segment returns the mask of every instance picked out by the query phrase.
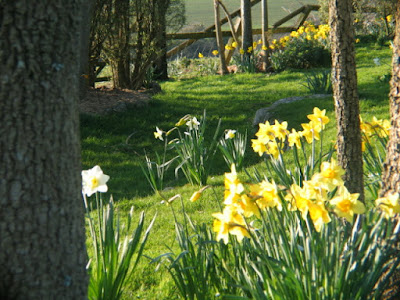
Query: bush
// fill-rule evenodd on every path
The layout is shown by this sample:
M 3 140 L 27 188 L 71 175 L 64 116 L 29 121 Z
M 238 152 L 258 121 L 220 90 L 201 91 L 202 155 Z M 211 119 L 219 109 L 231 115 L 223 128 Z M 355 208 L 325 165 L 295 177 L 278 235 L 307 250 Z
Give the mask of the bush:
M 300 27 L 298 31 L 293 31 L 291 35 L 280 39 L 279 42 L 277 40 L 273 40 L 270 47 L 272 51 L 270 58 L 274 70 L 279 72 L 289 68 L 298 69 L 305 69 L 315 67 L 329 67 L 331 63 L 331 58 L 329 48 L 329 43 L 327 35 L 329 28 L 327 25 L 316 27 L 312 25 L 308 25 L 305 27 Z

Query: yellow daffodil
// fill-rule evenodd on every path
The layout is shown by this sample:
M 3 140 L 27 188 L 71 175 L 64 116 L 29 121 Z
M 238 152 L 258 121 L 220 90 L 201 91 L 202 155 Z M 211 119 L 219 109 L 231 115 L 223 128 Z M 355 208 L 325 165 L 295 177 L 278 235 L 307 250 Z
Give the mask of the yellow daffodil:
M 278 145 L 276 141 L 270 141 L 268 142 L 267 142 L 265 146 L 266 146 L 266 153 L 274 157 L 274 159 L 278 159 L 280 153 Z
M 238 47 L 238 44 L 235 40 L 232 44 L 233 49 L 234 48 Z
M 229 51 L 233 50 L 234 48 L 233 47 L 229 45 L 225 45 L 225 49 Z
M 282 210 L 282 206 L 281 202 L 279 198 L 277 187 L 274 181 L 269 182 L 268 180 L 264 180 L 258 184 L 255 184 L 250 187 L 250 195 L 256 199 L 255 201 L 260 209 L 264 210 L 270 208 L 276 207 L 280 211 Z
M 191 197 L 190 200 L 192 202 L 194 202 L 198 200 L 201 196 L 205 189 L 209 188 L 211 186 L 206 186 L 204 187 L 203 187 L 199 190 L 194 192 Z
M 293 147 L 295 144 L 298 149 L 302 148 L 301 147 L 301 136 L 299 132 L 297 132 L 293 127 L 291 133 L 288 134 L 288 142 L 290 147 Z
M 260 39 L 256 42 L 261 45 L 262 44 L 262 40 Z
M 308 206 L 310 216 L 313 223 L 316 231 L 319 232 L 321 231 L 323 225 L 330 222 L 331 220 L 330 216 L 323 203 L 319 202 L 316 203 L 310 202 Z
M 359 194 L 355 193 L 352 194 L 348 192 L 347 187 L 341 186 L 336 193 L 339 195 L 331 199 L 330 202 L 334 207 L 334 212 L 340 217 L 344 217 L 348 222 L 352 223 L 354 214 L 361 214 L 365 213 L 366 209 L 364 204 L 358 200 Z
M 275 124 L 272 127 L 272 128 L 274 132 L 274 136 L 279 139 L 284 140 L 286 139 L 286 137 L 289 133 L 288 129 L 287 131 L 287 127 L 288 123 L 285 121 L 281 123 L 278 122 L 280 121 L 275 120 Z
M 89 197 L 93 194 L 97 192 L 103 192 L 101 193 L 107 192 L 108 188 L 106 184 L 110 177 L 107 175 L 103 174 L 103 172 L 100 167 L 97 165 L 91 169 L 87 170 L 83 170 L 81 173 L 82 177 L 82 193 L 88 196 Z
M 240 49 L 239 51 L 241 55 L 242 53 L 242 56 L 245 52 L 244 49 Z
M 223 213 L 214 213 L 213 216 L 215 219 L 213 225 L 213 231 L 217 233 L 216 240 L 223 240 L 224 243 L 227 244 L 229 240 L 229 234 L 235 235 L 239 241 L 242 241 L 244 237 L 250 237 L 244 217 L 239 213 L 238 213 L 236 209 L 230 206 L 226 206 L 223 211 Z
M 238 203 L 238 210 L 243 216 L 247 218 L 250 217 L 255 216 L 260 219 L 260 210 L 254 198 L 244 194 L 245 195 L 241 195 L 241 199 Z
M 247 53 L 251 53 L 253 51 L 253 47 L 252 46 L 248 47 L 247 52 Z
M 355 40 L 355 43 L 359 43 L 360 41 L 359 37 L 358 39 L 357 37 Z
M 267 150 L 265 143 L 259 139 L 253 139 L 251 140 L 252 144 L 253 151 L 259 154 L 259 156 L 262 156 Z
M 387 22 L 391 22 L 393 18 L 393 16 L 391 15 L 390 15 L 386 16 L 386 18 Z
M 301 35 L 296 31 L 292 31 L 290 34 L 291 37 L 297 38 Z
M 262 50 L 264 51 L 268 50 L 268 47 L 264 45 L 262 45 Z
M 395 214 L 399 214 L 400 212 L 399 194 L 389 194 L 385 197 L 379 198 L 375 200 L 375 205 L 380 209 L 382 213 L 385 218 L 390 218 L 394 217 Z
M 203 58 L 205 56 L 201 53 L 199 53 L 198 56 L 199 58 Z
M 269 47 L 272 51 L 273 49 L 274 51 L 275 47 L 274 45 L 270 45 Z
M 225 187 L 224 199 L 225 197 L 224 203 L 225 205 L 229 205 L 234 203 L 238 201 L 240 198 L 240 193 L 241 195 L 244 191 L 244 187 L 243 185 L 238 178 L 237 175 L 236 169 L 234 164 L 232 164 L 231 167 L 231 173 L 225 173 L 225 179 L 224 183 Z
M 314 122 L 317 126 L 319 125 L 321 129 L 324 129 L 326 124 L 329 123 L 329 118 L 324 114 L 326 114 L 326 110 L 325 109 L 321 110 L 317 107 L 314 107 L 313 112 L 313 114 L 307 115 L 307 118 Z
M 157 127 L 156 126 L 156 131 L 154 132 L 154 136 L 156 139 L 160 139 L 161 141 L 165 140 L 163 138 L 163 131 L 161 130 Z
M 257 46 L 257 42 L 254 41 L 252 45 L 252 46 L 254 50 Z
M 212 53 L 215 57 L 216 56 L 219 54 L 218 50 L 213 50 Z
M 345 173 L 345 171 L 337 164 L 336 160 L 332 159 L 331 158 L 331 162 L 322 162 L 321 167 L 321 172 L 314 175 L 312 179 L 315 182 L 319 182 L 322 187 L 327 190 L 331 190 L 335 188 L 336 187 L 343 186 L 344 183 L 342 177 Z
M 303 219 L 307 218 L 308 211 L 308 207 L 311 202 L 309 198 L 309 194 L 308 194 L 306 189 L 299 186 L 297 184 L 293 184 L 290 188 L 290 192 L 285 196 L 285 200 L 289 201 L 289 206 L 290 210 L 298 210 L 301 212 Z
M 308 122 L 310 123 L 302 123 L 303 131 L 300 132 L 301 135 L 306 138 L 307 143 L 311 144 L 313 141 L 314 140 L 318 140 L 320 139 L 319 132 L 316 128 L 315 123 L 313 123 L 313 121 Z
M 274 127 L 267 121 L 264 123 L 260 123 L 259 125 L 259 129 L 256 135 L 262 142 L 266 143 L 269 141 L 274 141 L 276 136 L 275 137 L 276 133 Z

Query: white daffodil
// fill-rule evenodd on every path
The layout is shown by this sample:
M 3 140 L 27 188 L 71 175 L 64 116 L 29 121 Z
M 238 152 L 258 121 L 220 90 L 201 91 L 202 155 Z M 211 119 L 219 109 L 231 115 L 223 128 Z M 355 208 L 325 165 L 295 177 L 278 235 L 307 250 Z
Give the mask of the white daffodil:
M 236 131 L 237 130 L 233 130 L 230 129 L 226 130 L 225 137 L 226 141 L 228 139 L 233 139 L 235 137 Z
M 190 130 L 195 129 L 197 130 L 200 124 L 200 122 L 196 119 L 198 118 L 194 117 L 193 118 L 189 120 L 186 124 L 189 128 Z
M 154 135 L 156 139 L 161 139 L 159 140 L 163 141 L 163 131 L 161 130 L 157 127 L 156 128 L 156 132 L 155 130 Z
M 82 171 L 82 192 L 88 196 L 89 197 L 93 194 L 97 192 L 107 192 L 108 188 L 106 184 L 110 177 L 107 175 L 103 174 L 103 172 L 100 167 L 97 165 L 91 169 Z

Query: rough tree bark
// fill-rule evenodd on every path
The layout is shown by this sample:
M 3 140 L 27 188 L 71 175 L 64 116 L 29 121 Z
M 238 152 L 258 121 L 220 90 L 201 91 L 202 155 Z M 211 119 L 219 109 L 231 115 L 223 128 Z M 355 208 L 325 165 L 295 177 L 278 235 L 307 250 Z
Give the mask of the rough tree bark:
M 251 1 L 249 0 L 241 0 L 241 8 L 242 30 L 242 48 L 244 51 L 243 59 L 244 57 L 245 61 L 249 60 L 251 55 L 252 55 L 252 51 L 248 52 L 249 47 L 253 46 L 252 28 L 251 11 Z
M 346 172 L 344 179 L 345 185 L 351 193 L 360 193 L 360 201 L 364 201 L 363 169 L 359 113 L 359 102 L 357 86 L 357 79 L 355 58 L 354 33 L 352 11 L 352 0 L 330 0 L 329 5 L 329 19 L 331 30 L 332 70 L 332 81 L 336 115 L 337 121 L 337 152 L 339 164 L 343 167 Z
M 388 145 L 387 146 L 387 156 L 386 161 L 383 167 L 382 186 L 380 193 L 381 198 L 390 194 L 400 194 L 400 2 L 397 2 L 395 37 L 393 43 L 392 72 L 392 78 L 390 83 L 391 87 L 389 96 L 390 102 L 391 127 Z M 384 299 L 400 299 L 400 269 L 398 268 L 388 280 L 389 284 L 384 294 Z M 400 248 L 400 242 L 399 239 L 397 247 Z
M 79 124 L 77 105 L 79 90 L 79 36 L 82 0 L 56 0 L 50 1 L 2 0 L 0 7 L 0 152 L 0 299 L 87 299 L 87 284 L 84 211 L 81 193 Z

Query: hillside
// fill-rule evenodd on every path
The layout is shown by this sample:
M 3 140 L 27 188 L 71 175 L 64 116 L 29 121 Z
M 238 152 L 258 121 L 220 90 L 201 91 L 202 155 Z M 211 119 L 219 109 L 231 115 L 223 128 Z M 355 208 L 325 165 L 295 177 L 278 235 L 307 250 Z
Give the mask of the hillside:
M 206 27 L 214 23 L 213 0 L 186 0 L 187 25 L 200 24 L 205 25 Z M 318 0 L 278 0 L 280 1 L 273 0 L 268 1 L 269 15 L 269 23 L 272 24 L 288 14 L 289 13 L 306 4 L 318 4 Z M 253 7 L 252 13 L 253 19 L 253 28 L 260 28 L 260 13 L 261 5 L 259 4 Z M 223 2 L 227 7 L 230 12 L 234 11 L 240 7 L 240 0 L 224 0 Z

